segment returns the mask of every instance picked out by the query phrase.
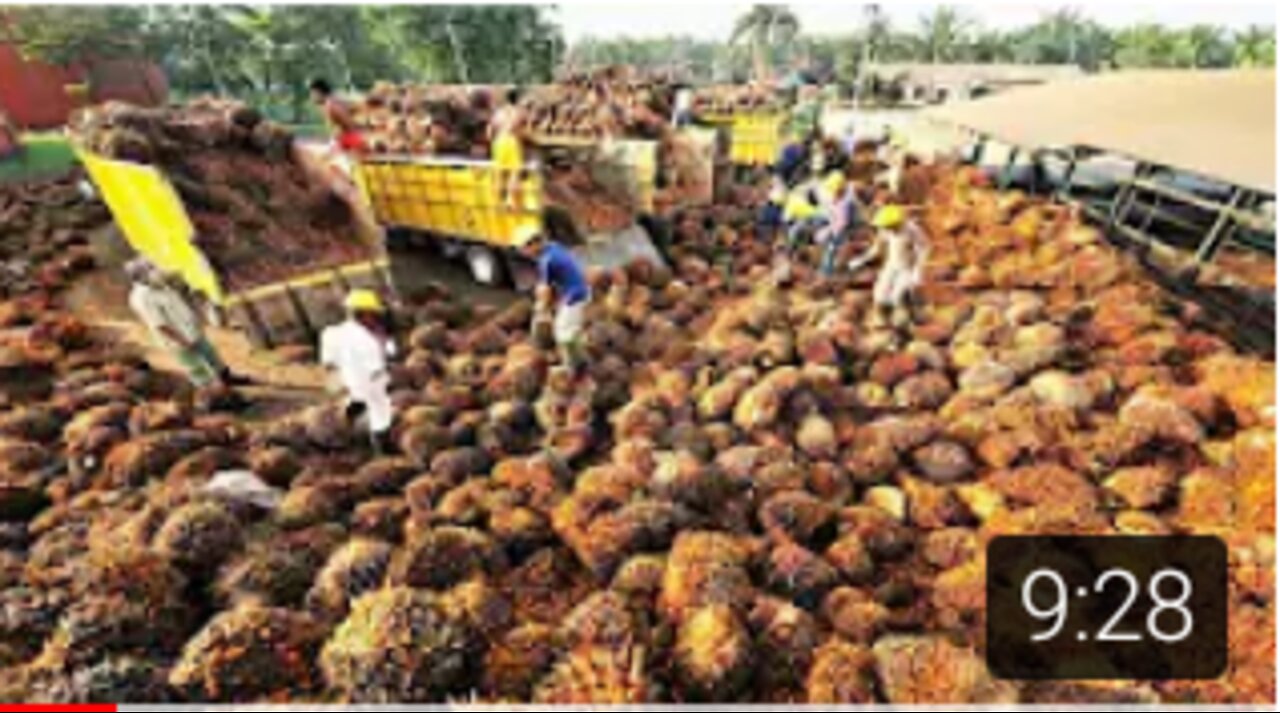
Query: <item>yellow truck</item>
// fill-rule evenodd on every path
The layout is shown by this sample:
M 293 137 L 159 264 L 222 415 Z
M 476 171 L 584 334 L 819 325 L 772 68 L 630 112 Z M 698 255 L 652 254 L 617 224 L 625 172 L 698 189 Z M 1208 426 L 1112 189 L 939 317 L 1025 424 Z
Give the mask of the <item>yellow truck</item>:
M 318 329 L 341 318 L 343 298 L 348 290 L 358 287 L 374 289 L 385 295 L 395 294 L 380 236 L 366 226 L 356 226 L 361 240 L 368 246 L 371 259 L 302 272 L 285 280 L 235 292 L 226 288 L 227 278 L 198 245 L 195 229 L 182 199 L 162 171 L 152 166 L 106 158 L 79 147 L 77 153 L 126 241 L 137 252 L 167 272 L 177 275 L 218 320 L 246 330 L 255 345 L 270 348 L 284 344 L 314 343 Z
M 463 256 L 477 282 L 496 285 L 508 278 L 521 290 L 530 286 L 535 276 L 530 262 L 517 255 L 522 227 L 532 225 L 544 230 L 548 204 L 543 163 L 530 162 L 525 168 L 518 193 L 509 201 L 500 185 L 500 172 L 491 161 L 437 156 L 365 155 L 353 158 L 352 174 L 373 217 L 392 240 L 425 238 L 437 244 L 447 257 Z M 630 222 L 613 230 L 585 235 L 585 244 L 574 249 L 588 265 L 606 268 L 619 266 L 638 258 L 663 263 L 647 232 L 635 220 L 652 210 L 656 156 L 653 142 L 611 142 L 604 144 L 582 140 L 571 142 L 547 142 L 534 152 L 569 154 L 566 160 L 586 162 L 594 178 L 614 195 L 623 196 L 631 211 Z
M 784 138 L 783 131 L 787 116 L 785 112 L 770 112 L 766 113 L 704 114 L 698 117 L 698 121 L 727 132 L 729 144 L 729 159 L 733 165 L 743 167 L 763 167 L 771 165 L 777 158 Z

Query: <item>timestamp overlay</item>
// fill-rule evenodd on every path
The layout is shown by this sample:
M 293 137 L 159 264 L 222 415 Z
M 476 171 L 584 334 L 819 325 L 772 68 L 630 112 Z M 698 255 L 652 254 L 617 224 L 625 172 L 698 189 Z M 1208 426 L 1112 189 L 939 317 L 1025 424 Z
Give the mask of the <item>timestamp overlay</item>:
M 993 539 L 987 552 L 987 658 L 992 672 L 1000 678 L 1032 680 L 1134 679 L 1142 680 L 1205 679 L 1221 676 L 1227 665 L 1227 551 L 1221 539 L 1207 536 L 1006 536 Z

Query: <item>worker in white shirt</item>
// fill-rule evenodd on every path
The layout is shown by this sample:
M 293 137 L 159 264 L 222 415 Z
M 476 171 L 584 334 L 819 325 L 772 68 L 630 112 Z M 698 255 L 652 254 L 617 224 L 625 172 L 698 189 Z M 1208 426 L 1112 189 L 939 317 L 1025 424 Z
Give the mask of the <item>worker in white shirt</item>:
M 883 257 L 883 263 L 874 286 L 873 295 L 876 312 L 873 318 L 883 325 L 890 317 L 895 326 L 903 326 L 911 320 L 917 291 L 923 280 L 923 272 L 929 249 L 927 236 L 915 222 L 908 219 L 905 209 L 901 205 L 892 204 L 882 207 L 871 221 L 876 231 L 873 243 L 865 253 L 849 263 L 849 272 L 856 272 L 878 258 Z
M 675 92 L 673 112 L 671 121 L 673 128 L 678 129 L 691 125 L 693 121 L 694 92 L 689 86 L 682 86 Z
M 229 386 L 243 384 L 246 380 L 233 374 L 221 359 L 205 335 L 198 314 L 179 293 L 169 285 L 157 268 L 145 259 L 136 258 L 125 265 L 125 272 L 132 284 L 128 300 L 131 308 L 148 328 L 155 342 L 166 351 L 172 354 L 182 366 L 194 386 L 202 388 L 219 383 Z
M 890 131 L 888 139 L 878 152 L 878 159 L 888 166 L 877 177 L 877 183 L 884 185 L 893 200 L 898 200 L 903 175 L 905 170 L 907 157 L 906 141 L 899 133 Z
M 350 292 L 344 301 L 348 316 L 342 323 L 326 328 L 321 336 L 320 362 L 334 372 L 338 383 L 345 389 L 347 397 L 346 416 L 353 423 L 363 415 L 367 420 L 374 451 L 380 455 L 390 452 L 392 448 L 390 433 L 394 418 L 393 406 L 389 393 L 390 378 L 388 359 L 396 354 L 394 342 L 388 332 L 385 317 L 385 308 L 379 296 L 371 290 L 358 289 Z

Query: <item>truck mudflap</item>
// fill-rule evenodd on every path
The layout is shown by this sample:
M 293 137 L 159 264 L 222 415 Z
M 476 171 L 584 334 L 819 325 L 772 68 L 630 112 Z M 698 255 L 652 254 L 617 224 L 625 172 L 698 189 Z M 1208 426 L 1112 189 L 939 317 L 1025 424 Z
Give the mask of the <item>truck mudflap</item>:
M 605 235 L 590 236 L 586 241 L 586 245 L 575 247 L 574 252 L 588 267 L 607 270 L 621 267 L 636 260 L 643 260 L 660 267 L 666 267 L 665 261 L 654 245 L 648 233 L 637 223 L 623 230 Z

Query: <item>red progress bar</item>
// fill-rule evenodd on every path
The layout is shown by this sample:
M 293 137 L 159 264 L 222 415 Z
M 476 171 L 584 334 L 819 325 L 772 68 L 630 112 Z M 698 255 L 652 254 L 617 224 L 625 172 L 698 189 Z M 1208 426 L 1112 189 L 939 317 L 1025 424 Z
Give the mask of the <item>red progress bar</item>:
M 15 704 L 0 703 L 0 713 L 11 711 L 15 713 L 53 713 L 64 711 L 71 713 L 114 713 L 118 712 L 118 706 L 113 704 L 67 705 L 16 704 Z

